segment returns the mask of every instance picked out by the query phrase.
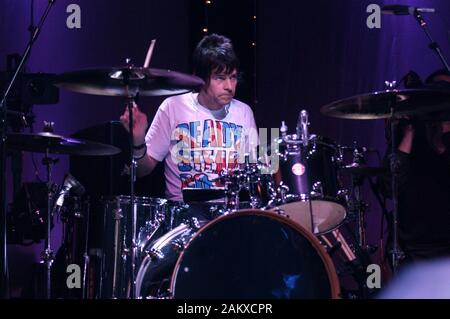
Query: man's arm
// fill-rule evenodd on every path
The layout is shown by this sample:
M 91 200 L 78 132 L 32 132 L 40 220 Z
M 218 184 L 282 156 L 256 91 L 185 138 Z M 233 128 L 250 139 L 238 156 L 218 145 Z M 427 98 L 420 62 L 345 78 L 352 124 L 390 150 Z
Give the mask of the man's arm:
M 137 160 L 137 177 L 142 177 L 147 175 L 151 173 L 158 163 L 158 161 L 150 156 L 151 155 L 146 154 L 144 157 Z
M 145 139 L 146 131 L 147 133 L 148 122 L 146 114 L 140 111 L 137 105 L 134 105 L 132 110 L 133 116 L 133 134 L 134 156 L 137 160 L 137 176 L 142 177 L 151 173 L 158 163 L 158 161 L 150 156 L 147 152 L 147 148 Z M 129 112 L 127 107 L 120 118 L 123 125 L 128 132 L 129 130 Z
M 398 189 L 402 189 L 404 185 L 408 183 L 408 177 L 410 173 L 410 155 L 414 139 L 415 131 L 413 125 L 407 125 L 403 130 L 403 135 L 401 140 L 396 150 L 397 164 L 397 183 Z M 393 156 L 390 151 L 390 143 L 388 143 L 388 151 L 383 161 L 383 166 L 387 168 L 389 172 L 388 174 L 380 176 L 378 180 L 378 184 L 380 187 L 383 194 L 391 199 L 392 194 L 391 175 L 390 171 L 391 157 Z

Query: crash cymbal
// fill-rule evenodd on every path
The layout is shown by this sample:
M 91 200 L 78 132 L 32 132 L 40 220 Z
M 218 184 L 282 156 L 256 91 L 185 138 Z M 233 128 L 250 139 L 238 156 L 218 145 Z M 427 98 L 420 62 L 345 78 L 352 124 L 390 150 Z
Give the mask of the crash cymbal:
M 33 152 L 44 153 L 48 152 L 54 154 L 63 154 L 83 156 L 105 156 L 114 155 L 120 153 L 120 149 L 110 145 L 78 139 L 68 138 L 50 133 L 44 132 L 35 134 L 27 133 L 9 133 L 7 136 L 7 147 L 11 149 Z
M 384 175 L 389 173 L 389 169 L 382 167 L 372 167 L 353 163 L 351 164 L 340 168 L 341 172 L 347 173 L 352 175 L 365 176 L 375 176 Z
M 178 72 L 167 70 L 151 68 L 135 67 L 118 67 L 114 68 L 92 69 L 64 73 L 57 76 L 54 81 L 54 85 L 72 91 L 80 93 L 98 95 L 113 96 L 134 97 L 138 92 L 140 96 L 157 96 L 172 95 L 184 93 L 191 91 L 203 85 L 204 81 L 198 77 Z M 125 84 L 128 83 L 128 88 Z
M 394 112 L 393 118 L 422 114 L 450 109 L 450 91 L 427 88 L 422 89 L 390 90 L 376 92 L 355 96 L 337 101 L 324 106 L 321 109 L 322 114 L 332 117 L 347 119 L 376 119 L 391 118 L 391 106 L 393 106 Z

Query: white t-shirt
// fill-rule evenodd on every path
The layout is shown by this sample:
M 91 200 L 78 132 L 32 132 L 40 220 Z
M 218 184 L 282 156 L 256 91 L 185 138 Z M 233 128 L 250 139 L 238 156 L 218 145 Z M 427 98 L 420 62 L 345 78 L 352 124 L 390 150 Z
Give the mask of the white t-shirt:
M 186 187 L 208 189 L 222 186 L 220 181 L 216 179 L 221 171 L 226 168 L 233 168 L 243 162 L 244 154 L 254 152 L 258 140 L 255 121 L 251 108 L 246 104 L 234 99 L 228 105 L 217 111 L 211 111 L 198 103 L 198 93 L 186 93 L 186 94 L 169 97 L 161 104 L 146 135 L 147 154 L 158 161 L 165 160 L 166 197 L 170 200 L 182 201 L 182 189 Z

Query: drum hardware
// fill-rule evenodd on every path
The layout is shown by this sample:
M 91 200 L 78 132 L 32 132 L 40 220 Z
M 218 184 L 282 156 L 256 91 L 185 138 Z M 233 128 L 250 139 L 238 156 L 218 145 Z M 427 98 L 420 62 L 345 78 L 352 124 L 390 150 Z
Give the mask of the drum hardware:
M 373 291 L 366 286 L 367 275 L 367 266 L 371 263 L 370 254 L 374 252 L 370 246 L 363 250 L 358 244 L 353 231 L 346 222 L 343 227 L 332 231 L 319 237 L 320 240 L 335 263 L 338 276 L 341 278 L 349 276 L 353 279 L 358 286 L 358 290 L 346 291 L 346 298 L 369 298 Z M 347 236 L 344 236 L 344 231 Z
M 49 157 L 49 150 L 47 149 L 45 153 L 45 157 L 43 158 L 42 163 L 46 166 L 47 170 L 47 177 L 46 181 L 48 189 L 47 200 L 48 201 L 47 208 L 47 231 L 45 239 L 44 250 L 41 254 L 42 263 L 46 266 L 47 271 L 46 282 L 46 288 L 47 298 L 50 299 L 52 295 L 51 290 L 51 270 L 54 259 L 53 252 L 51 248 L 51 231 L 52 209 L 52 205 L 54 193 L 52 189 L 53 185 L 51 174 L 53 165 L 57 163 L 58 159 L 53 159 Z
M 21 59 L 16 68 L 13 75 L 5 87 L 6 88 L 0 102 L 0 201 L 1 205 L 0 210 L 1 227 L 0 231 L 2 238 L 0 242 L 0 296 L 3 298 L 9 298 L 9 280 L 8 265 L 7 242 L 7 219 L 6 176 L 6 162 L 8 119 L 8 106 L 7 102 L 19 77 L 19 75 L 23 70 L 26 63 L 29 57 L 33 46 L 37 39 L 49 13 L 56 0 L 49 0 L 44 12 L 41 17 L 37 26 L 30 29 L 30 38 Z M 50 269 L 52 260 L 50 243 L 46 243 L 46 250 L 44 253 L 44 262 L 47 267 L 47 278 L 46 297 L 51 299 Z M 48 215 L 50 215 L 51 206 L 48 206 Z M 46 222 L 50 225 L 50 221 Z
M 136 161 L 133 155 L 133 124 L 132 109 L 136 100 L 140 96 L 159 96 L 186 93 L 203 85 L 204 81 L 197 77 L 169 70 L 155 69 L 146 67 L 135 67 L 130 63 L 130 59 L 126 59 L 126 63 L 125 67 L 99 69 L 95 69 L 64 73 L 55 77 L 54 81 L 54 85 L 76 92 L 87 94 L 125 97 L 129 116 L 130 158 L 130 196 L 132 215 L 131 230 L 132 238 L 131 243 L 128 243 L 131 250 L 131 282 L 134 286 L 135 280 L 138 248 L 137 237 L 137 215 L 134 203 L 135 199 L 134 185 L 136 176 Z M 151 45 L 146 60 L 148 64 L 153 47 Z M 133 286 L 131 290 L 132 298 L 135 290 Z
M 251 208 L 261 208 L 265 206 L 276 198 L 276 192 L 272 183 L 267 174 L 262 173 L 261 163 L 250 163 L 250 157 L 247 153 L 245 156 L 245 163 L 236 168 L 230 169 L 223 169 L 220 173 L 218 178 L 222 181 L 225 186 L 224 188 L 225 198 L 225 209 L 221 210 L 222 214 L 226 214 L 237 211 L 242 208 L 240 196 L 242 191 L 244 191 L 248 194 L 249 200 L 249 204 Z
M 46 167 L 47 175 L 46 181 L 48 189 L 47 199 L 48 203 L 47 212 L 47 230 L 45 238 L 45 248 L 41 255 L 42 263 L 46 265 L 47 273 L 46 278 L 46 290 L 47 298 L 51 298 L 51 270 L 54 259 L 53 252 L 51 248 L 51 223 L 52 217 L 55 212 L 52 208 L 57 211 L 61 206 L 56 200 L 54 203 L 55 193 L 54 189 L 55 185 L 52 181 L 52 168 L 58 161 L 58 159 L 51 158 L 49 154 L 68 154 L 84 156 L 87 155 L 95 155 L 99 156 L 116 154 L 121 151 L 112 146 L 88 141 L 69 138 L 53 134 L 53 122 L 45 127 L 45 132 L 32 134 L 22 133 L 9 133 L 7 140 L 7 148 L 12 149 L 34 152 L 45 153 L 42 163 Z M 66 191 L 77 184 L 73 177 L 66 176 L 63 188 L 65 189 L 61 196 L 61 191 L 58 200 L 62 200 Z
M 324 235 L 320 236 L 321 240 L 326 244 L 324 245 L 329 256 L 330 255 L 332 258 L 336 252 L 342 247 L 341 243 L 339 242 L 332 244 Z
M 370 261 L 370 255 L 375 252 L 376 248 L 367 244 L 366 237 L 366 229 L 365 216 L 368 206 L 363 200 L 361 194 L 361 188 L 364 182 L 365 178 L 375 175 L 379 175 L 385 172 L 384 169 L 376 167 L 366 167 L 365 154 L 368 150 L 367 148 L 354 146 L 352 147 L 342 147 L 351 151 L 353 156 L 352 163 L 342 167 L 343 171 L 351 175 L 351 188 L 348 200 L 348 209 L 350 219 L 356 222 L 356 232 L 348 231 L 353 237 L 355 244 L 352 250 L 348 247 L 343 249 L 348 259 L 348 265 L 353 275 L 356 279 L 360 288 L 360 293 L 363 298 L 367 298 L 370 292 L 366 285 L 366 268 Z M 342 234 L 334 234 L 337 239 L 342 238 Z
M 344 196 L 337 177 L 337 170 L 342 157 L 339 147 L 331 140 L 318 136 L 309 134 L 307 112 L 303 110 L 300 114 L 297 126 L 297 134 L 290 135 L 286 134 L 288 128 L 283 121 L 281 129 L 281 136 L 277 142 L 279 146 L 277 151 L 280 161 L 281 180 L 277 189 L 275 200 L 271 200 L 269 209 L 274 209 L 273 205 L 282 207 L 292 219 L 316 234 L 320 234 L 332 230 L 344 221 L 346 213 Z M 308 141 L 302 140 L 302 136 L 307 137 Z
M 366 235 L 365 230 L 366 226 L 365 221 L 365 215 L 368 205 L 362 201 L 361 194 L 361 187 L 363 183 L 364 179 L 361 175 L 357 174 L 352 174 L 351 183 L 351 188 L 349 202 L 349 212 L 352 217 L 356 219 L 357 225 L 358 230 L 357 235 L 359 247 L 363 249 L 366 247 Z M 359 150 L 355 145 L 353 152 L 353 163 L 350 164 L 349 167 L 357 168 L 364 164 L 365 164 L 364 153 Z
M 147 250 L 148 257 L 149 255 L 152 260 L 157 260 L 162 259 L 166 256 L 161 252 L 161 250 L 154 248 L 153 248 L 148 251 Z
M 388 89 L 384 91 L 374 92 L 360 95 L 336 101 L 322 107 L 321 112 L 325 115 L 338 118 L 351 119 L 390 119 L 391 142 L 390 149 L 392 155 L 390 158 L 390 167 L 393 208 L 392 219 L 392 230 L 393 246 L 390 253 L 393 272 L 397 271 L 398 265 L 403 254 L 400 249 L 398 241 L 398 191 L 397 174 L 398 161 L 396 154 L 396 133 L 395 120 L 407 116 L 413 116 L 434 113 L 448 109 L 450 98 L 450 92 L 445 90 L 429 87 L 431 88 L 411 89 Z
M 293 194 L 289 194 L 290 188 L 289 190 L 289 186 L 285 185 L 284 185 L 283 181 L 282 181 L 277 189 L 277 193 L 278 197 L 276 198 L 280 201 L 278 202 L 284 204 L 290 199 L 294 199 L 294 195 Z
M 180 238 L 178 239 L 176 239 L 172 244 L 173 248 L 176 252 L 181 253 L 181 251 L 183 251 L 186 245 L 186 241 Z
M 53 266 L 55 273 L 59 273 L 60 277 L 55 276 L 52 284 L 55 288 L 52 294 L 54 298 L 79 298 L 86 299 L 88 291 L 87 280 L 88 269 L 90 264 L 88 252 L 90 207 L 89 202 L 82 197 L 85 193 L 85 188 L 71 174 L 67 173 L 58 191 L 53 209 L 53 215 L 59 215 L 62 222 L 62 244 L 56 255 L 55 262 Z M 82 266 L 82 275 L 81 290 L 74 290 L 68 289 L 65 280 L 64 280 L 67 268 L 71 264 L 76 264 Z M 60 269 L 56 270 L 59 265 Z
M 144 251 L 145 245 L 154 237 L 156 233 L 160 228 L 163 220 L 160 221 L 156 220 L 155 221 L 151 221 L 146 223 L 146 225 L 140 228 L 137 236 L 137 240 L 136 243 L 141 254 Z
M 102 248 L 102 263 L 99 275 L 102 281 L 99 287 L 101 298 L 130 298 L 132 293 L 130 290 L 133 285 L 131 277 L 133 256 L 135 254 L 135 263 L 138 267 L 141 260 L 146 256 L 151 255 L 157 259 L 159 251 L 151 252 L 147 245 L 176 225 L 185 206 L 170 202 L 164 199 L 156 198 L 136 197 L 133 210 L 131 206 L 131 200 L 130 196 L 102 197 L 103 216 L 104 222 L 102 230 L 104 232 Z M 136 228 L 137 232 L 136 239 L 133 243 L 132 236 L 133 222 L 132 217 L 134 209 L 137 213 Z
M 286 218 L 290 218 L 290 217 L 282 208 L 276 207 L 277 208 L 273 209 L 273 213 L 274 212 L 278 215 Z
M 200 229 L 201 227 L 201 225 L 199 221 L 196 217 L 192 217 L 188 220 L 187 225 L 194 231 L 196 231 Z
M 311 197 L 312 198 L 320 198 L 324 196 L 324 193 L 322 183 L 321 181 L 316 181 L 318 182 L 313 183 L 311 193 L 310 191 Z

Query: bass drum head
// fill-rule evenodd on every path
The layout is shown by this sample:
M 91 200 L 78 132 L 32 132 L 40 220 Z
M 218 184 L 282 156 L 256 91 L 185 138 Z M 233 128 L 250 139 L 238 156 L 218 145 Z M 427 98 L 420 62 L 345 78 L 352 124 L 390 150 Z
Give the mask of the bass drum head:
M 179 299 L 314 299 L 339 297 L 339 284 L 337 275 L 331 259 L 314 235 L 299 225 L 283 217 L 259 210 L 244 210 L 215 219 L 197 232 L 181 254 L 176 263 L 172 277 L 170 290 L 173 297 Z

